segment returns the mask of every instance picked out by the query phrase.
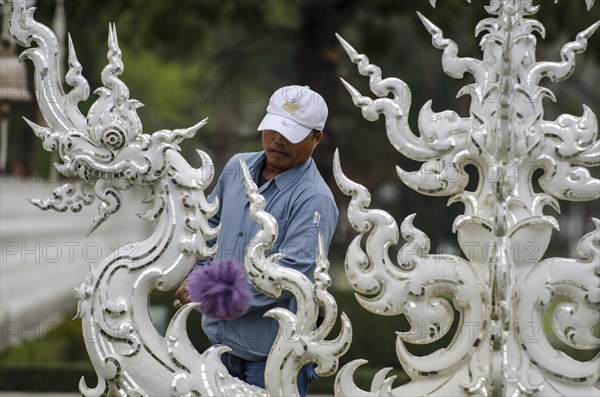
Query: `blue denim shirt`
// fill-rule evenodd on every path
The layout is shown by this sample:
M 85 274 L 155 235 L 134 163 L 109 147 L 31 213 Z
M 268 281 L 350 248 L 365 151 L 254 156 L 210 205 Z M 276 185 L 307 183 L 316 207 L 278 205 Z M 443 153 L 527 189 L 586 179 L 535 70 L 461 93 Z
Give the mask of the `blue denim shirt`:
M 273 247 L 273 253 L 278 252 L 286 254 L 279 264 L 300 271 L 314 282 L 314 275 L 318 233 L 322 236 L 327 249 L 338 221 L 338 210 L 331 191 L 320 174 L 313 160 L 309 158 L 306 162 L 285 171 L 260 187 L 259 191 L 266 199 L 266 211 L 273 215 L 278 223 L 279 235 Z M 243 263 L 245 247 L 258 230 L 258 226 L 249 214 L 249 203 L 245 193 L 239 159 L 244 159 L 256 183 L 260 175 L 261 167 L 265 160 L 264 152 L 238 154 L 231 158 L 221 174 L 217 185 L 208 198 L 218 197 L 220 204 L 219 211 L 210 221 L 211 227 L 221 222 L 222 228 L 217 240 L 218 250 L 213 260 L 229 259 Z M 266 359 L 277 335 L 279 326 L 276 320 L 262 316 L 273 307 L 283 307 L 296 312 L 295 298 L 285 290 L 278 299 L 261 294 L 252 284 L 253 296 L 250 309 L 246 314 L 233 320 L 220 320 L 203 315 L 202 327 L 212 344 L 224 344 L 232 348 L 233 354 L 245 359 L 254 361 Z

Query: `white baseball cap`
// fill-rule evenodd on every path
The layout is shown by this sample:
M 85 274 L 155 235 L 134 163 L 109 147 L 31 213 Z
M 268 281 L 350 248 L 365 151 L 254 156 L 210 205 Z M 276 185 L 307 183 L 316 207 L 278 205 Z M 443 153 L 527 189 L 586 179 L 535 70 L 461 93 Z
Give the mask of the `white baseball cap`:
M 299 143 L 314 129 L 319 131 L 323 131 L 328 114 L 328 108 L 322 96 L 307 86 L 292 85 L 280 88 L 271 96 L 267 109 L 267 113 L 258 127 L 257 131 L 272 130 L 278 132 L 293 144 Z

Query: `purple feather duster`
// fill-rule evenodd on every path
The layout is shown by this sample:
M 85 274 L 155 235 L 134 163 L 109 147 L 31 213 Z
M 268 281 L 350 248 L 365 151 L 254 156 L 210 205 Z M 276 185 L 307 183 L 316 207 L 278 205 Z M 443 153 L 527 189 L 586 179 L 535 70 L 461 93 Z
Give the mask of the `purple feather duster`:
M 243 265 L 237 263 L 231 260 L 217 261 L 209 263 L 193 271 L 188 280 L 188 292 L 189 296 L 192 301 L 201 303 L 199 310 L 210 317 L 227 320 L 234 319 L 246 313 L 249 308 L 252 295 L 247 274 Z

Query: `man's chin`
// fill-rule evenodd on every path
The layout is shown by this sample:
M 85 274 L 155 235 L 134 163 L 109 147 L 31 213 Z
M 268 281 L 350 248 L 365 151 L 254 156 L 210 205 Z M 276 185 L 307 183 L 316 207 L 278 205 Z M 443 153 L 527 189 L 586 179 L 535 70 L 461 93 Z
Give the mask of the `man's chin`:
M 291 167 L 285 162 L 280 161 L 280 159 L 271 159 L 267 157 L 267 165 L 271 168 L 278 171 L 280 173 Z
M 283 166 L 287 163 L 287 156 L 276 152 L 268 152 L 266 156 L 268 164 L 278 169 Z

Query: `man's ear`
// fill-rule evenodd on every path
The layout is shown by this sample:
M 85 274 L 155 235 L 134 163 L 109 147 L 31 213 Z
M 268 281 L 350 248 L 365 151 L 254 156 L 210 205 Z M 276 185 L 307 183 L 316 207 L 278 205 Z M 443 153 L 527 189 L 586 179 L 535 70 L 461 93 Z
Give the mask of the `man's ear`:
M 321 131 L 317 131 L 317 133 L 313 135 L 314 139 L 314 147 L 315 147 L 322 141 L 323 137 L 323 132 Z

